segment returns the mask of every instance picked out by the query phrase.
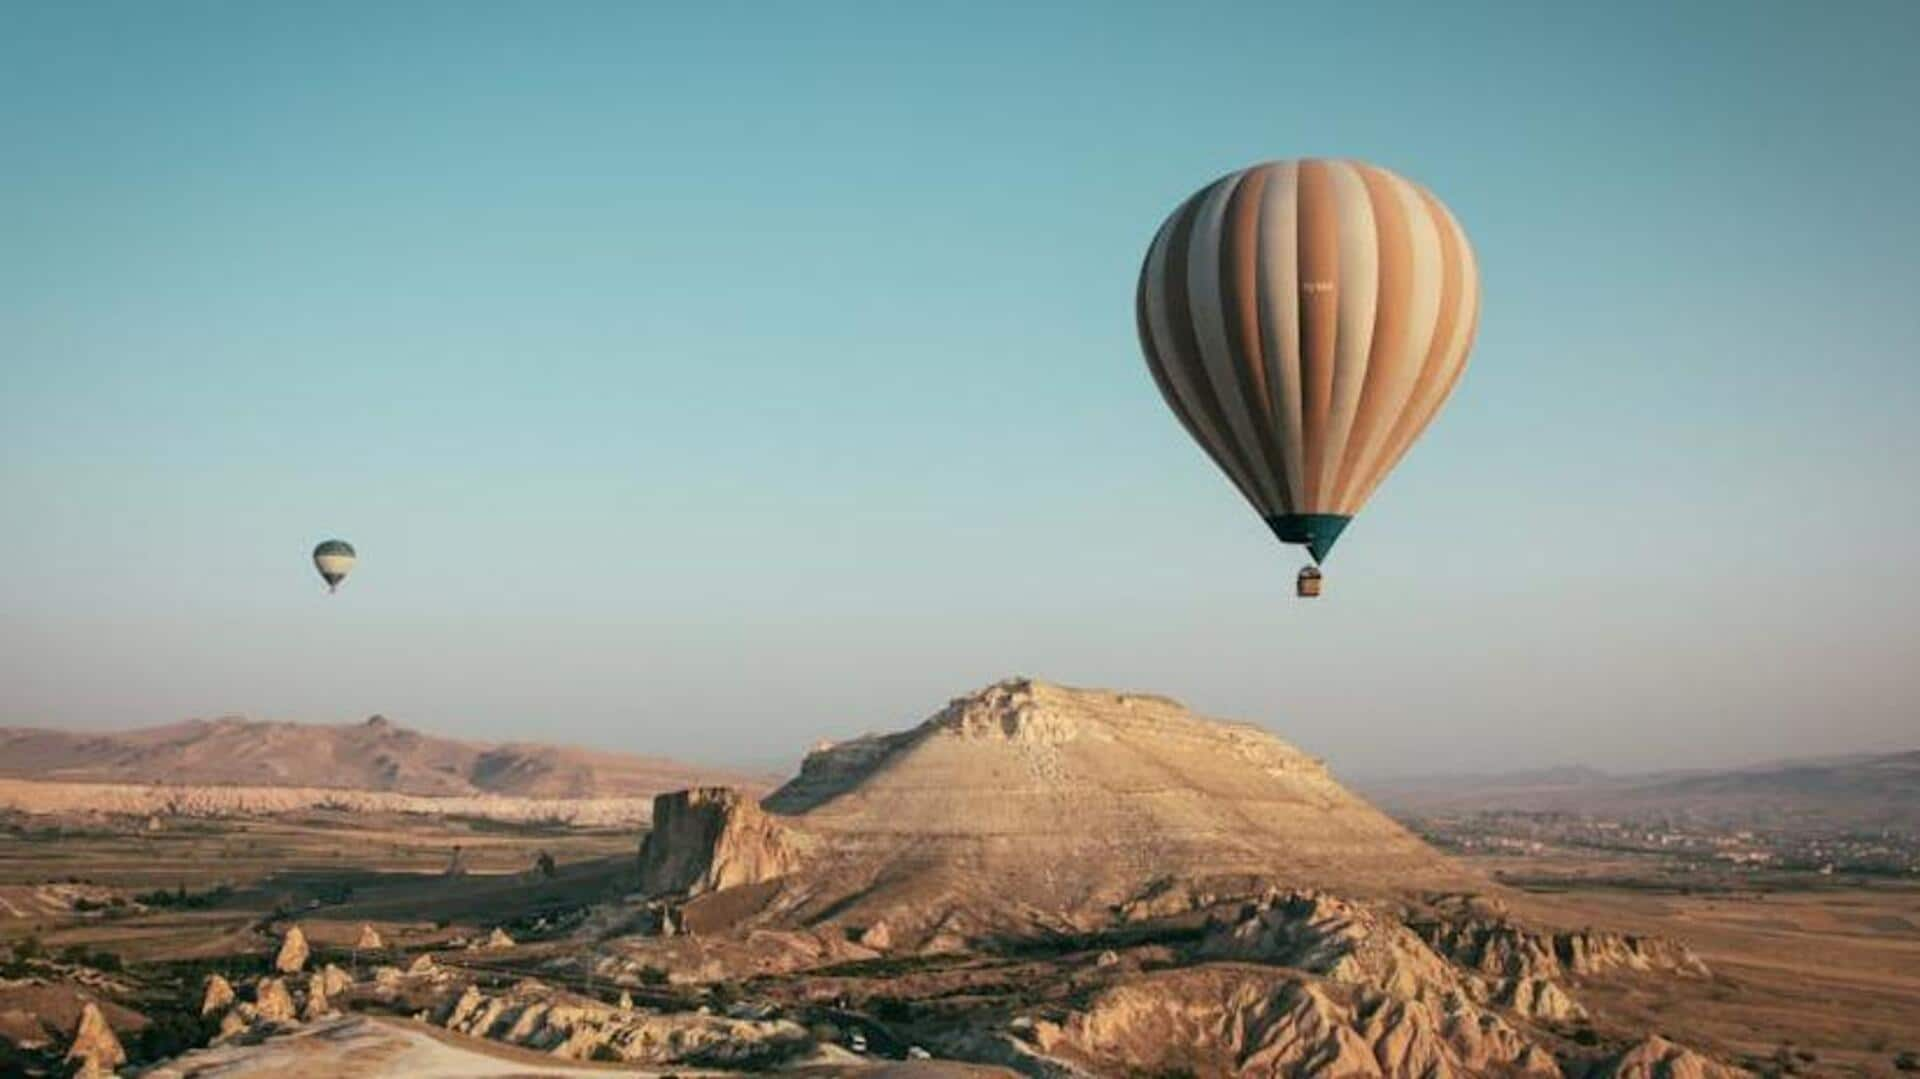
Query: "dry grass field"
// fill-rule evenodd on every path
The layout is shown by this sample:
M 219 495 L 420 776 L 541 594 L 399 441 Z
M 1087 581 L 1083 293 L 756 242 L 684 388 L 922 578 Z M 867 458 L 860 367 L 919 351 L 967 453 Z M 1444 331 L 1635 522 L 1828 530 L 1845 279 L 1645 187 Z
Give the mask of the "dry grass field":
M 41 820 L 0 833 L 0 941 L 34 935 L 49 952 L 75 946 L 113 953 L 129 963 L 256 953 L 270 946 L 271 936 L 254 931 L 270 921 L 298 919 L 318 946 L 347 946 L 363 921 L 397 945 L 443 941 L 518 909 L 575 905 L 618 886 L 618 874 L 629 869 L 637 835 L 626 829 L 598 830 L 413 816 L 379 816 L 322 811 L 276 818 L 171 822 L 156 830 L 124 825 L 55 826 Z M 533 868 L 541 851 L 551 856 L 559 871 L 549 880 Z M 456 846 L 465 874 L 448 875 Z
M 1553 879 L 1555 884 L 1525 889 L 1524 905 L 1541 916 L 1568 923 L 1589 922 L 1681 940 L 1694 949 L 1715 973 L 1708 985 L 1650 976 L 1582 986 L 1582 995 L 1616 1023 L 1659 1031 L 1732 1060 L 1779 1063 L 1791 1057 L 1793 1070 L 1803 1074 L 1899 1075 L 1892 1063 L 1901 1052 L 1920 1052 L 1920 884 L 1898 881 L 1843 880 L 1759 872 L 1706 889 L 1634 884 L 1634 859 L 1566 859 L 1543 865 L 1541 859 L 1467 859 L 1489 875 L 1510 880 Z

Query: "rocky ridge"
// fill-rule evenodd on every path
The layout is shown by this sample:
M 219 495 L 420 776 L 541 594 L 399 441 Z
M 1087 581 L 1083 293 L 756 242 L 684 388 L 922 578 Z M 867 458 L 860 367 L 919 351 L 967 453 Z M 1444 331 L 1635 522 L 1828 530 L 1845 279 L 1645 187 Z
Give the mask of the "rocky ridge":
M 228 717 L 106 733 L 77 733 L 27 728 L 0 728 L 0 776 L 51 782 L 148 786 L 287 788 L 328 788 L 440 798 L 492 795 L 541 800 L 650 798 L 654 793 L 717 780 L 753 787 L 756 777 L 654 757 L 538 744 L 472 742 L 426 734 L 376 716 L 358 724 L 330 725 L 261 721 Z
M 489 795 L 436 797 L 323 787 L 257 787 L 38 781 L 0 778 L 0 808 L 41 815 L 216 818 L 272 815 L 325 809 L 354 813 L 386 813 L 465 816 L 514 822 L 562 822 L 586 828 L 643 824 L 648 821 L 653 797 L 558 799 Z

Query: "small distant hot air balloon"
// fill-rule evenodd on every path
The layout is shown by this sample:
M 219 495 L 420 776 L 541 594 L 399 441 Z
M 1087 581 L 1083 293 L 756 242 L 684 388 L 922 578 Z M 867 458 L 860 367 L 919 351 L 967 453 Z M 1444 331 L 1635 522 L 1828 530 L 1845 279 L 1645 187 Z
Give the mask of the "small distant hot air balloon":
M 330 593 L 335 591 L 339 583 L 345 579 L 356 563 L 356 553 L 353 547 L 344 540 L 330 539 L 321 543 L 314 549 L 312 557 L 317 570 L 328 586 Z
M 1354 161 L 1309 159 L 1262 164 L 1225 176 L 1192 196 L 1167 219 L 1152 242 L 1139 277 L 1136 311 L 1143 352 L 1159 390 L 1176 417 L 1284 543 L 1304 545 L 1316 564 L 1325 559 L 1344 528 L 1439 410 L 1461 376 L 1477 325 L 1480 289 L 1473 252 L 1457 222 L 1431 192 L 1386 170 Z M 1296 583 L 1300 596 L 1319 595 L 1321 576 L 1310 564 Z

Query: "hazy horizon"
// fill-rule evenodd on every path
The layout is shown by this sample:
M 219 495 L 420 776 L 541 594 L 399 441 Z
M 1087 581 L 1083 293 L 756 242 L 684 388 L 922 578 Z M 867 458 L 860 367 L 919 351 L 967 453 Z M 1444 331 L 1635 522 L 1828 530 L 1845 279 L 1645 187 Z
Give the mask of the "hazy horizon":
M 1618 772 L 1912 747 L 1920 701 L 1919 491 L 1919 211 L 1903 195 L 1919 165 L 1920 5 L 1641 4 L 1572 11 L 1477 3 L 1440 12 L 1105 5 L 929 11 L 853 5 L 776 12 L 346 6 L 325 10 L 19 5 L 0 16 L 0 137 L 21 150 L 0 184 L 0 552 L 0 724 L 101 730 L 225 714 L 350 723 L 374 713 L 456 738 L 561 742 L 759 768 L 790 767 L 812 741 L 916 723 L 954 696 L 1010 675 L 1168 694 L 1202 713 L 1260 722 L 1349 775 L 1506 771 L 1584 763 Z M 1320 602 L 1291 598 L 1298 551 L 1280 547 L 1166 412 L 1139 356 L 1131 299 L 1142 252 L 1165 214 L 1202 183 L 1255 160 L 1348 155 L 1395 169 L 1444 198 L 1475 245 L 1485 289 L 1479 340 L 1454 400 L 1341 540 Z M 314 543 L 337 534 L 358 546 L 362 563 L 330 598 L 307 563 Z
M 1 724 L 12 729 L 36 728 L 74 733 L 101 734 L 195 722 L 209 722 L 235 718 L 252 722 L 309 724 L 350 727 L 359 726 L 378 715 L 399 726 L 434 736 L 478 742 L 546 744 L 591 750 L 667 756 L 689 764 L 767 773 L 782 779 L 797 773 L 802 757 L 818 743 L 904 729 L 930 717 L 939 708 L 931 705 L 925 713 L 884 724 L 850 724 L 791 749 L 734 751 L 731 757 L 724 747 L 702 747 L 686 754 L 663 754 L 620 742 L 522 736 L 479 737 L 455 729 L 433 728 L 377 711 L 361 718 L 319 720 L 228 711 L 141 724 L 83 723 L 65 725 Z M 1808 763 L 1920 751 L 1920 737 L 1903 739 L 1896 736 L 1883 745 L 1822 753 L 1746 756 L 1731 753 L 1718 757 L 1705 756 L 1693 761 L 1656 763 L 1643 766 L 1601 766 L 1589 760 L 1564 760 L 1509 766 L 1462 763 L 1433 767 L 1348 768 L 1338 759 L 1322 758 L 1340 780 L 1364 784 L 1431 779 L 1454 779 L 1522 775 L 1579 768 L 1618 777 L 1651 776 L 1675 772 L 1733 770 L 1791 763 Z M 1282 725 L 1250 716 L 1216 715 L 1210 718 L 1256 723 L 1291 741 Z M 1298 745 L 1302 750 L 1319 755 L 1312 745 Z

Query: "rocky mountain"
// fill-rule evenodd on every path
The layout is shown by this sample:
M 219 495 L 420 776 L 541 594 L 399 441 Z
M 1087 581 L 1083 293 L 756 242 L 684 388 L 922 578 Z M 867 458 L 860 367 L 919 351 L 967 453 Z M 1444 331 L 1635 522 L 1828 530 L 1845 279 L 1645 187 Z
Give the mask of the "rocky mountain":
M 758 777 L 653 757 L 529 743 L 496 744 L 458 740 L 421 733 L 376 716 L 356 725 L 324 725 L 258 721 L 229 717 L 100 734 L 0 727 L 0 776 L 39 781 L 220 787 L 344 789 L 433 797 L 499 795 L 533 799 L 650 797 L 659 791 L 718 782 L 758 787 Z
M 1340 786 L 1321 763 L 1256 726 L 1199 718 L 1168 698 L 1074 689 L 1019 679 L 961 698 L 913 729 L 821 747 L 807 758 L 798 776 L 764 799 L 764 811 L 705 792 L 661 800 L 656 820 L 709 818 L 697 828 L 662 828 L 643 856 L 643 869 L 683 858 L 702 865 L 735 867 L 728 884 L 781 875 L 805 880 L 783 896 L 789 918 L 883 921 L 897 939 L 948 938 L 988 928 L 1083 927 L 1121 908 L 1150 913 L 1232 881 L 1257 878 L 1351 893 L 1485 888 L 1486 882 L 1456 865 Z M 664 889 L 685 885 L 683 872 L 653 878 Z
M 1708 981 L 1712 972 L 1681 943 L 1600 928 L 1545 925 L 1519 911 L 1506 891 L 1441 856 L 1335 782 L 1322 764 L 1257 727 L 1203 718 L 1164 698 L 1009 680 L 956 700 L 916 728 L 819 748 L 794 779 L 757 804 L 725 789 L 662 794 L 639 858 L 640 905 L 606 910 L 587 932 L 622 943 L 586 961 L 586 977 L 699 986 L 754 978 L 764 993 L 790 992 L 789 1006 L 823 999 L 892 1013 L 888 1033 L 945 1056 L 1037 1076 L 1146 1075 L 1738 1075 L 1694 1049 L 1597 1030 L 1584 987 L 1640 977 Z M 471 1032 L 516 1039 L 526 1013 L 503 1001 Z M 769 1001 L 752 1014 L 773 1018 L 782 1005 Z
M 1381 780 L 1365 785 L 1366 792 L 1390 810 L 1406 814 L 1491 811 L 1562 812 L 1619 818 L 1688 820 L 1723 826 L 1779 829 L 1866 830 L 1889 828 L 1920 833 L 1920 750 L 1899 753 L 1781 761 L 1734 769 L 1615 775 L 1584 768 L 1492 775 L 1415 777 Z

